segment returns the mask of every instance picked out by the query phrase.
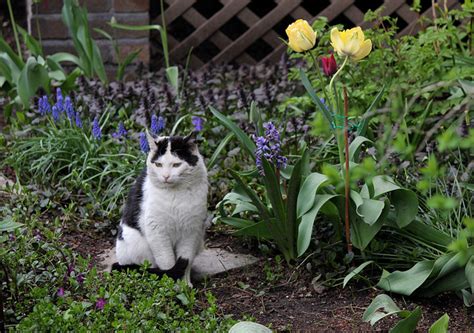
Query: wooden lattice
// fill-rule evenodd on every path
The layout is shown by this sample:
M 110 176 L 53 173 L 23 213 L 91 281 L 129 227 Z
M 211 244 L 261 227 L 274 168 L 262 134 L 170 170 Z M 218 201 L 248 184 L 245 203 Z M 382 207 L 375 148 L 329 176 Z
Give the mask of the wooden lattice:
M 311 22 L 318 16 L 326 16 L 331 24 L 343 23 L 346 28 L 358 25 L 364 27 L 370 26 L 363 19 L 365 10 L 375 9 L 383 5 L 382 14 L 398 18 L 399 35 L 416 33 L 419 29 L 417 22 L 420 15 L 411 10 L 407 0 L 381 0 L 377 1 L 357 0 L 245 0 L 166 0 L 165 18 L 168 26 L 170 57 L 174 62 L 184 63 L 191 48 L 190 67 L 199 68 L 208 63 L 240 63 L 252 64 L 277 61 L 285 51 L 286 47 L 278 38 L 286 38 L 284 31 L 288 24 L 299 18 L 305 19 Z M 152 59 L 158 59 L 161 49 L 159 35 L 154 35 L 152 39 Z M 422 1 L 422 15 L 432 17 L 431 1 Z M 439 5 L 448 8 L 459 6 L 459 0 L 443 0 Z M 161 16 L 159 12 L 154 15 L 152 6 L 151 23 L 161 24 Z

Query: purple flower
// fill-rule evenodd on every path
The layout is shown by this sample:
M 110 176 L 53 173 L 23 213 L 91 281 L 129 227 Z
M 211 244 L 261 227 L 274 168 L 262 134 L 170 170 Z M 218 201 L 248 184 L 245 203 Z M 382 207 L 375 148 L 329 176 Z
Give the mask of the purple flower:
M 67 271 L 66 275 L 69 277 L 72 273 L 73 272 L 75 271 L 75 267 L 74 264 L 70 264 L 69 266 L 68 264 Z
M 95 117 L 92 124 L 92 133 L 94 137 L 98 140 L 100 140 L 102 135 L 100 126 L 98 118 L 99 117 Z
M 59 111 L 57 106 L 55 105 L 53 105 L 52 110 L 52 115 L 53 119 L 55 122 L 59 121 L 60 115 L 60 111 Z
M 66 96 L 65 101 L 64 107 L 66 112 L 67 118 L 68 118 L 70 122 L 74 121 L 75 115 L 74 107 L 73 106 L 71 100 L 69 96 Z
M 65 291 L 63 287 L 60 287 L 57 292 L 57 296 L 59 297 L 63 297 L 65 292 Z
M 148 153 L 150 150 L 147 139 L 145 133 L 141 132 L 139 135 L 139 138 L 140 148 L 144 153 Z
M 75 123 L 78 128 L 82 128 L 83 127 L 81 118 L 79 112 L 76 112 L 75 117 Z
M 99 298 L 96 302 L 95 306 L 97 310 L 103 310 L 106 303 L 106 300 L 103 298 Z
M 60 113 L 64 111 L 64 106 L 62 93 L 61 88 L 58 87 L 56 91 L 56 102 L 55 106 L 57 107 L 58 112 L 60 112 Z
M 84 280 L 85 279 L 83 274 L 81 273 L 76 276 L 76 281 L 81 285 L 83 284 Z
M 43 116 L 50 112 L 51 112 L 51 106 L 49 103 L 47 96 L 42 96 L 44 97 L 39 98 L 38 103 L 38 109 L 41 115 Z
M 272 122 L 268 122 L 263 125 L 265 130 L 265 136 L 256 137 L 254 138 L 257 148 L 255 152 L 256 158 L 256 164 L 260 174 L 264 174 L 263 166 L 262 161 L 262 157 L 266 159 L 269 162 L 275 164 L 276 168 L 280 169 L 286 167 L 287 162 L 287 158 L 281 155 L 281 146 L 280 135 L 278 131 Z
M 165 125 L 165 121 L 163 117 L 157 117 L 156 115 L 152 115 L 150 128 L 153 135 L 156 135 L 164 129 Z
M 112 133 L 112 137 L 117 138 L 125 137 L 127 134 L 128 133 L 124 126 L 123 122 L 120 122 L 118 126 L 117 132 Z
M 200 132 L 198 131 L 202 131 L 203 127 L 203 119 L 197 116 L 192 116 L 192 123 L 194 127 L 195 131 Z

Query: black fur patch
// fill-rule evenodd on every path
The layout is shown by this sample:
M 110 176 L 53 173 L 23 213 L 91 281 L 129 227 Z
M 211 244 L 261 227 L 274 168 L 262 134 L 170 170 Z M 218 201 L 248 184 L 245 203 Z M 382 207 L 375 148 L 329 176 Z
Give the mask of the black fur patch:
M 117 236 L 119 240 L 123 240 L 124 239 L 123 236 L 123 229 L 121 225 L 119 225 L 117 229 Z
M 198 163 L 198 157 L 192 153 L 194 143 L 186 138 L 180 137 L 170 137 L 171 147 L 171 153 L 177 156 L 181 159 L 187 162 L 189 165 L 194 166 Z
M 151 162 L 155 162 L 159 157 L 163 156 L 166 152 L 168 144 L 168 139 L 166 138 L 164 139 L 163 139 L 158 142 L 156 142 L 157 146 L 157 149 L 154 154 L 151 160 Z
M 185 270 L 188 265 L 189 261 L 188 259 L 184 259 L 180 257 L 177 261 L 173 267 L 167 270 L 163 270 L 158 267 L 154 268 L 149 268 L 147 271 L 150 273 L 160 276 L 166 275 L 176 280 L 184 276 Z M 116 270 L 116 271 L 139 270 L 141 266 L 136 264 L 126 265 L 121 265 L 118 263 L 114 263 L 112 266 L 112 271 Z
M 140 207 L 143 197 L 143 186 L 147 173 L 146 166 L 141 173 L 137 178 L 134 184 L 128 193 L 128 197 L 123 211 L 122 218 L 122 222 L 128 226 L 135 229 L 140 230 L 138 218 L 139 218 Z M 119 235 L 120 237 L 120 230 Z

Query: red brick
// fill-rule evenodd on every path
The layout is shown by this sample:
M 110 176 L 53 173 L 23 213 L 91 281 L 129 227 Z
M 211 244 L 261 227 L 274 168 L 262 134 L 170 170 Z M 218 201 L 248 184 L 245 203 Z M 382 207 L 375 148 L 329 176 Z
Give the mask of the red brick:
M 113 5 L 115 12 L 148 12 L 149 8 L 149 2 L 152 1 L 161 1 L 159 0 L 114 0 L 114 4 Z
M 41 35 L 42 39 L 69 39 L 69 33 L 67 28 L 62 21 L 61 16 L 54 14 L 56 15 L 46 15 L 32 18 L 32 22 L 31 27 L 33 36 L 38 37 L 36 20 L 38 19 Z
M 88 12 L 94 13 L 101 12 L 109 12 L 111 8 L 112 0 L 80 0 L 79 2 L 81 6 L 85 6 Z M 55 13 L 61 13 L 62 8 L 63 4 L 63 0 L 42 0 L 38 5 L 38 13 L 42 14 Z M 33 5 L 33 13 L 36 13 L 35 5 Z
M 121 60 L 124 60 L 126 56 L 130 53 L 135 51 L 139 49 L 141 49 L 140 53 L 139 54 L 132 63 L 137 63 L 142 62 L 146 64 L 148 64 L 150 60 L 150 56 L 149 43 L 143 42 L 142 44 L 138 44 L 124 43 L 123 41 L 119 41 L 120 56 Z

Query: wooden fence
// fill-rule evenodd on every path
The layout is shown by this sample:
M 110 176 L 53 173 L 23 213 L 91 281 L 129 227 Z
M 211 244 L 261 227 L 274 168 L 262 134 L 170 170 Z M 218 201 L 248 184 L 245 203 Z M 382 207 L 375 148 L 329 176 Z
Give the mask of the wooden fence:
M 346 27 L 359 25 L 365 27 L 369 26 L 363 21 L 364 13 L 369 9 L 376 9 L 382 5 L 384 6 L 382 14 L 398 18 L 399 35 L 414 33 L 419 29 L 417 22 L 420 15 L 410 9 L 409 0 L 295 0 L 165 0 L 165 18 L 168 27 L 170 56 L 173 62 L 184 63 L 191 48 L 190 67 L 199 68 L 210 62 L 219 63 L 241 63 L 252 64 L 277 61 L 285 51 L 286 47 L 279 38 L 286 38 L 284 31 L 287 26 L 296 19 L 302 18 L 312 22 L 317 16 L 326 16 L 331 24 L 342 23 Z M 158 34 L 153 34 L 151 44 L 152 62 L 156 64 L 161 56 L 161 42 Z M 152 23 L 161 24 L 161 17 L 159 0 L 152 0 L 150 10 Z M 422 6 L 421 15 L 433 17 L 432 0 L 421 1 Z M 459 1 L 453 0 L 438 1 L 440 7 L 452 8 L 460 5 Z

